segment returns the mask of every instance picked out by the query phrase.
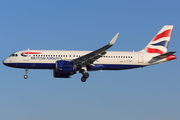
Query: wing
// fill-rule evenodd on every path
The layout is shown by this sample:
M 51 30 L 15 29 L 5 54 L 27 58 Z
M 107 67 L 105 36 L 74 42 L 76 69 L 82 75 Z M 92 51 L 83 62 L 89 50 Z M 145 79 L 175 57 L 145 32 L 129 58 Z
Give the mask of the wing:
M 99 49 L 89 53 L 76 59 L 72 60 L 76 65 L 89 65 L 93 64 L 93 62 L 101 57 L 106 54 L 106 50 L 110 48 L 112 46 L 113 46 L 119 34 L 118 32 L 114 37 L 110 42 L 110 43 L 106 45 Z

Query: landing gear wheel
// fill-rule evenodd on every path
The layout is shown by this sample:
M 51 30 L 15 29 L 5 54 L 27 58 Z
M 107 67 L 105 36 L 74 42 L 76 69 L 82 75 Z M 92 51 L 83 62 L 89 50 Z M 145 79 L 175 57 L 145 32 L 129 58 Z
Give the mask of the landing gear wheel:
M 26 75 L 24 75 L 24 79 L 27 79 L 29 77 Z
M 88 73 L 84 73 L 83 76 L 83 77 L 88 78 L 89 76 L 89 74 Z
M 81 80 L 82 82 L 86 82 L 86 79 L 88 78 L 82 77 Z
M 27 73 L 28 75 L 28 69 L 25 69 L 25 73 L 27 74 L 24 75 L 24 79 L 27 79 L 28 77 Z

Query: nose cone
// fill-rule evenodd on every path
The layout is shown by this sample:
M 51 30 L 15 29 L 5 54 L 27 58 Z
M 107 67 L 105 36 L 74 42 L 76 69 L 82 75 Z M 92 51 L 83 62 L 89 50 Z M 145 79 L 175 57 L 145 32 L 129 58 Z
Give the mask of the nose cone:
M 3 60 L 3 64 L 7 66 L 8 66 L 9 60 L 8 62 L 8 58 L 7 58 Z
M 4 66 L 6 63 L 6 59 L 4 59 L 3 62 Z

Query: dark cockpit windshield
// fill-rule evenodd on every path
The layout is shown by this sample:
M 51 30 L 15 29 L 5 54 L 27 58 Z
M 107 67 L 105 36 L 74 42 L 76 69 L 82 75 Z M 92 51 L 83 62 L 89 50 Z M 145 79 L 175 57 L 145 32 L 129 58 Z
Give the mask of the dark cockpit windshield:
M 14 54 L 14 53 L 9 56 L 11 57 L 17 57 L 18 55 L 19 54 Z

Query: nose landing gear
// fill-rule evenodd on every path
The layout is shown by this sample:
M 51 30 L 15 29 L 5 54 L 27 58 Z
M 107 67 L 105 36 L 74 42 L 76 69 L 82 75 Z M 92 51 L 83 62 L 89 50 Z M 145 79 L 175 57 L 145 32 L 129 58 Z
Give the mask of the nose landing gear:
M 26 75 L 24 75 L 24 79 L 27 79 L 28 77 L 27 73 L 28 75 L 28 69 L 25 70 Z

